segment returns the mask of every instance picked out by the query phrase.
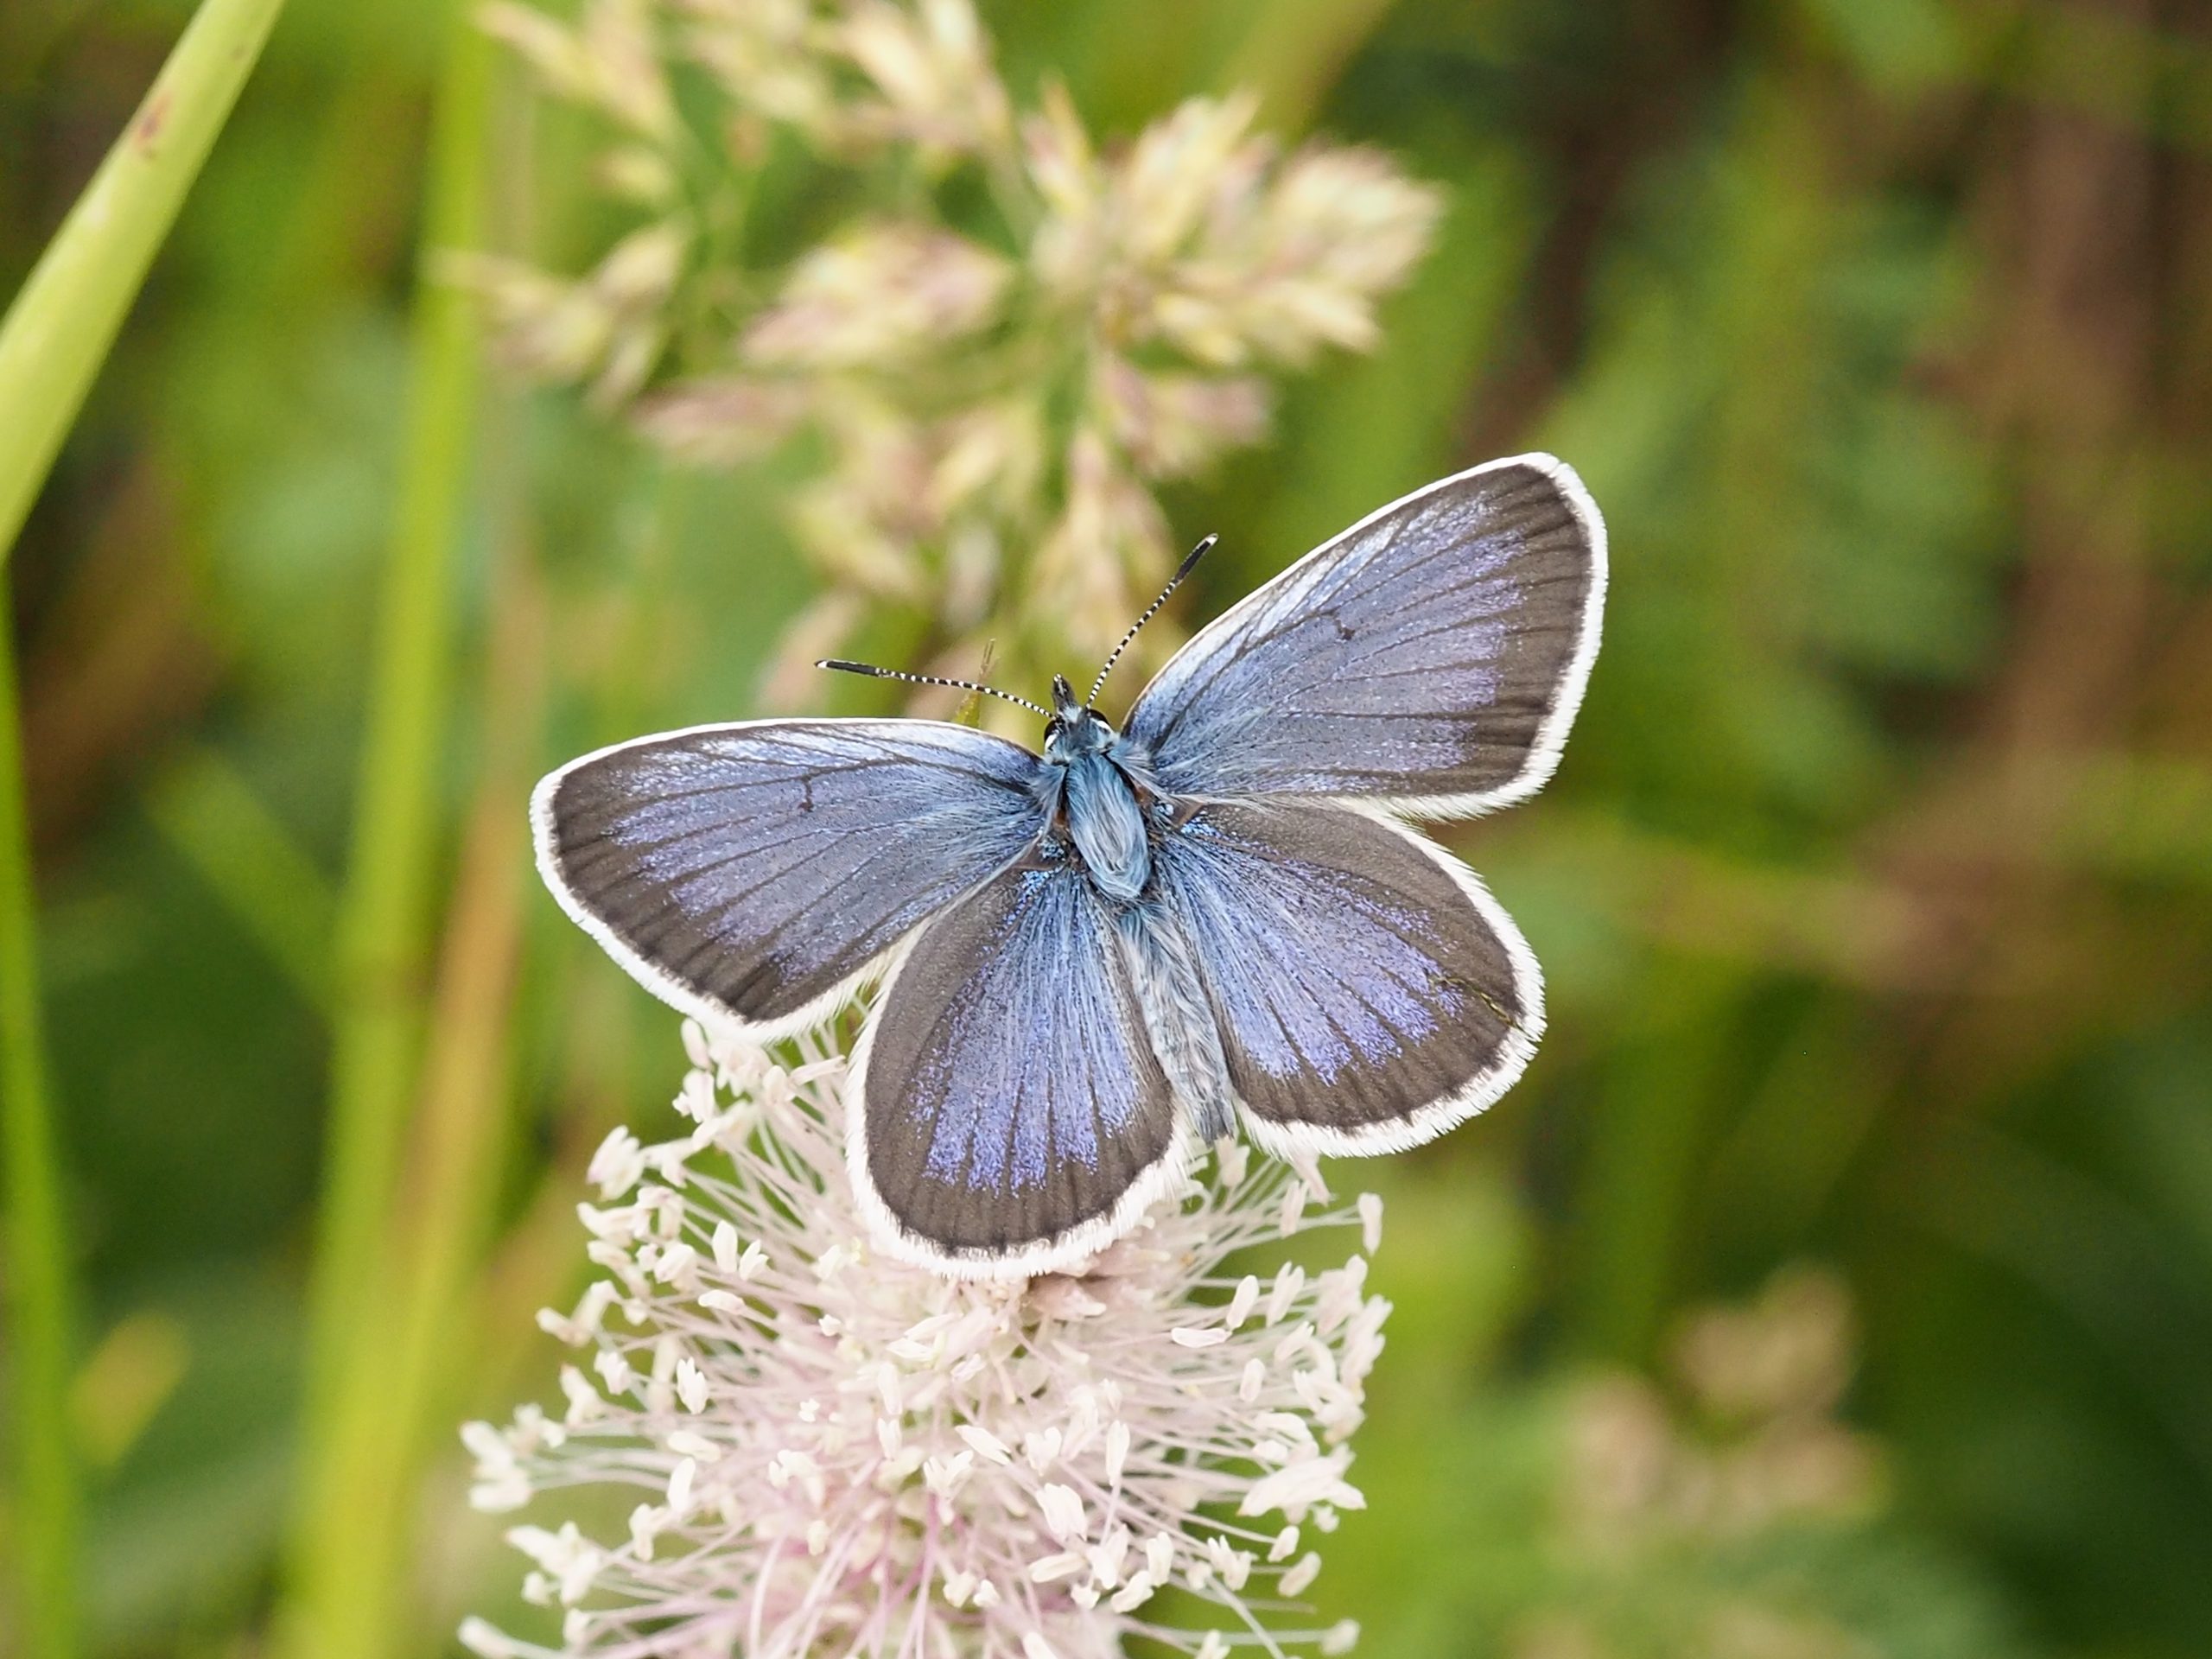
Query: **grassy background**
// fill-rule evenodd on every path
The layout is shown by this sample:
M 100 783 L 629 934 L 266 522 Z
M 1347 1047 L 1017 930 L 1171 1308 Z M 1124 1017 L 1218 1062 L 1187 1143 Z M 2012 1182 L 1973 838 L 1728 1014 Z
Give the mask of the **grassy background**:
M 1373 1509 L 1346 1523 L 1318 1593 L 1391 1656 L 1530 1652 L 1508 1628 L 1541 1578 L 1523 1523 L 1544 1484 L 1545 1402 L 1593 1365 L 1656 1365 L 1684 1307 L 1751 1293 L 1782 1262 L 1827 1263 L 1854 1294 L 1864 1357 L 1847 1414 L 1885 1446 L 1897 1554 L 1821 1555 L 1823 1596 L 1887 1610 L 1858 1624 L 1874 1650 L 2195 1656 L 2212 1642 L 2212 28 L 2201 10 L 2122 0 L 1800 0 L 1770 7 L 1592 0 L 1116 0 L 986 10 L 1018 90 L 1057 70 L 1096 126 L 1126 132 L 1192 92 L 1257 84 L 1273 127 L 1382 143 L 1452 197 L 1438 250 L 1385 314 L 1386 348 L 1294 385 L 1275 441 L 1168 499 L 1178 534 L 1227 533 L 1186 613 L 1203 616 L 1368 508 L 1455 465 L 1541 444 L 1580 467 L 1612 524 L 1616 575 L 1605 652 L 1560 778 L 1536 803 L 1452 836 L 1524 924 L 1554 985 L 1554 1032 L 1529 1079 L 1481 1123 L 1376 1174 L 1395 1206 L 1377 1280 L 1401 1304 L 1360 1465 Z M 29 520 L 10 569 L 75 1337 L 65 1397 L 84 1503 L 87 1652 L 255 1654 L 340 1616 L 353 1652 L 436 1652 L 462 1608 L 499 1604 L 513 1573 L 491 1525 L 465 1513 L 453 1421 L 544 1391 L 554 1362 L 530 1314 L 580 1276 L 572 1210 L 587 1151 L 617 1121 L 662 1134 L 679 1064 L 671 1020 L 561 921 L 527 872 L 521 801 L 538 771 L 608 738 L 743 714 L 776 630 L 809 592 L 775 510 L 791 462 L 723 475 L 676 471 L 583 409 L 483 376 L 467 308 L 416 283 L 417 248 L 459 225 L 512 246 L 582 245 L 592 228 L 511 67 L 471 41 L 440 0 L 293 0 Z M 188 13 L 171 0 L 12 0 L 0 10 L 0 293 L 16 288 L 149 82 Z M 1617 1582 L 1620 1652 L 1679 1653 L 1659 1575 Z M 24 1560 L 30 1519 L 13 1491 L 5 1555 Z

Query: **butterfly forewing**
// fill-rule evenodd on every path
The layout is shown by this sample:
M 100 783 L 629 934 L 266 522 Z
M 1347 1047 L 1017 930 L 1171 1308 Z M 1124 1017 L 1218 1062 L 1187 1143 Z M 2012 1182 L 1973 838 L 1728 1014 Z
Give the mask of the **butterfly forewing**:
M 1156 861 L 1162 902 L 1189 938 L 1217 1021 L 1230 1076 L 1255 1139 L 1271 1149 L 1366 1154 L 1414 1144 L 1440 1133 L 1497 1098 L 1523 1069 L 1542 1027 L 1541 985 L 1533 958 L 1516 929 L 1473 876 L 1446 853 L 1399 826 L 1349 808 L 1320 803 L 1208 804 L 1163 844 Z
M 764 1033 L 792 1029 L 826 1012 L 868 969 L 924 920 L 1023 853 L 1043 827 L 1034 785 L 1039 761 L 1019 745 L 957 725 L 909 720 L 766 721 L 697 728 L 627 743 L 575 761 L 541 783 L 532 804 L 541 869 L 561 902 L 640 982 L 679 1008 Z
M 1478 812 L 1531 793 L 1550 773 L 1576 709 L 1596 646 L 1605 571 L 1603 524 L 1573 472 L 1548 456 L 1530 456 L 1483 466 L 1402 498 L 1329 542 L 1205 628 L 1166 666 L 1132 709 L 1126 729 L 1169 793 L 1200 797 L 1326 796 L 1363 798 L 1414 812 Z
M 859 1059 L 852 1164 L 862 1197 L 911 1255 L 953 1270 L 1044 1270 L 1068 1265 L 1112 1239 L 1180 1170 L 1175 1109 L 1166 1079 L 1145 1037 L 1140 1009 L 1103 899 L 1078 867 L 1037 858 L 1001 873 L 923 930 L 879 997 Z

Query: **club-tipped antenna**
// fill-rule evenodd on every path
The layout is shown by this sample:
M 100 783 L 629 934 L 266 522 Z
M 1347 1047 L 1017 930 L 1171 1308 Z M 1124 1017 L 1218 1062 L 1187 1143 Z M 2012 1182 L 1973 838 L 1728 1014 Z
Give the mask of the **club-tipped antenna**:
M 941 686 L 993 696 L 1030 710 L 1050 720 L 1052 711 L 1032 701 L 976 682 L 943 677 L 913 674 L 845 659 L 818 659 L 816 664 L 818 668 L 879 678 L 887 678 L 915 684 Z
M 1218 540 L 1217 535 L 1210 534 L 1202 538 L 1185 557 L 1158 596 L 1129 628 L 1100 670 L 1085 701 L 1086 709 L 1093 705 L 1110 671 L 1141 628 L 1155 615 L 1179 586 Z

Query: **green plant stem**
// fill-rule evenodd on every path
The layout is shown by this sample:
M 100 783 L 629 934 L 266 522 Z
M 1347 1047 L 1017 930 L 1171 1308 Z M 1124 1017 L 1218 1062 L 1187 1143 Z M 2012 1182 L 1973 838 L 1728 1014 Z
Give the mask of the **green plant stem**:
M 59 1168 L 39 1008 L 35 914 L 10 616 L 4 577 L 0 575 L 0 1135 L 5 1136 L 7 1338 L 12 1356 L 9 1409 L 16 1440 L 13 1564 L 16 1573 L 20 1651 L 67 1659 L 79 1649 L 79 1506 L 67 1399 L 71 1359 L 70 1290 Z
M 452 1442 L 456 1370 L 467 1374 L 479 1337 L 466 1320 L 474 1287 L 493 1233 L 509 1123 L 513 1063 L 512 1007 L 529 860 L 526 833 L 512 804 L 519 794 L 504 769 L 488 779 L 472 817 L 458 893 L 442 964 L 436 1028 L 424 1066 L 423 1109 L 413 1151 L 422 1174 L 391 1243 L 397 1283 L 388 1364 L 364 1389 L 360 1471 L 367 1478 L 363 1496 L 383 1503 L 354 1539 L 382 1559 L 397 1638 L 419 1633 L 404 1581 L 414 1539 L 421 1471 L 427 1451 Z
M 284 0 L 204 0 L 126 129 L 67 216 L 0 324 L 0 566 L 4 562 L 126 313 L 273 26 Z
M 1262 95 L 1262 120 L 1281 130 L 1298 133 L 1308 126 L 1324 97 L 1393 8 L 1396 0 L 1281 0 L 1254 13 L 1254 22 L 1217 79 L 1222 92 L 1248 87 Z
M 205 0 L 139 106 L 0 321 L 0 572 L 122 321 L 282 10 L 283 0 Z M 6 1149 L 6 1281 L 13 1361 L 10 1410 L 17 1444 L 14 1562 L 18 1569 L 22 1651 L 67 1659 L 79 1649 L 79 1502 L 67 1408 L 71 1338 L 69 1280 L 59 1172 L 39 1012 L 35 920 L 10 610 L 0 576 L 0 1130 Z
M 530 858 L 527 828 L 515 804 L 525 798 L 543 712 L 544 608 L 522 547 L 509 545 L 495 562 L 481 696 L 483 766 L 466 826 L 447 915 L 405 1160 L 410 1176 L 384 1234 L 380 1300 L 360 1312 L 379 1333 L 374 1350 L 342 1380 L 344 1402 L 327 1508 L 346 1517 L 351 1626 L 380 1625 L 384 1652 L 416 1652 L 423 1623 L 420 1596 L 410 1593 L 423 1461 L 438 1447 L 450 1447 L 461 1389 L 481 1333 L 468 1319 L 478 1274 L 494 1230 L 512 1098 L 513 1007 Z M 496 431 L 486 442 L 493 454 L 503 448 Z
M 293 1653 L 327 1659 L 391 1652 L 395 1637 L 393 1590 L 373 1553 L 356 1551 L 352 1535 L 362 1479 L 403 1480 L 401 1469 L 362 1469 L 360 1414 L 378 1408 L 355 1384 L 378 1368 L 391 1291 L 381 1261 L 416 1083 L 430 888 L 437 840 L 436 777 L 449 698 L 455 572 L 466 514 L 480 359 L 478 321 L 466 296 L 429 278 L 429 261 L 441 251 L 478 246 L 486 198 L 481 168 L 493 58 L 467 7 L 454 9 L 430 148 L 409 409 L 393 534 L 385 577 L 350 861 L 339 908 L 330 1116 L 311 1306 L 302 1474 L 284 1630 Z

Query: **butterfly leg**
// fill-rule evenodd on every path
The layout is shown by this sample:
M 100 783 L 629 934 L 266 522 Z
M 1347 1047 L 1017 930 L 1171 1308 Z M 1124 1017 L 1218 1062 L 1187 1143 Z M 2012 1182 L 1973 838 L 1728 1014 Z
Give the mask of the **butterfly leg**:
M 1116 917 L 1116 929 L 1151 1043 L 1176 1096 L 1190 1113 L 1201 1140 L 1209 1146 L 1231 1135 L 1235 1123 L 1235 1101 L 1217 1020 L 1204 990 L 1192 948 L 1179 927 L 1155 905 L 1140 903 L 1125 906 Z

